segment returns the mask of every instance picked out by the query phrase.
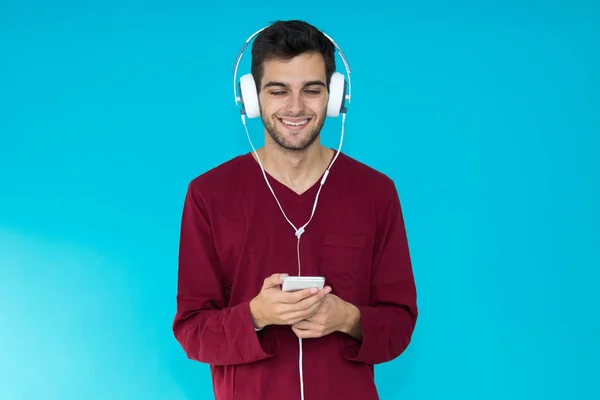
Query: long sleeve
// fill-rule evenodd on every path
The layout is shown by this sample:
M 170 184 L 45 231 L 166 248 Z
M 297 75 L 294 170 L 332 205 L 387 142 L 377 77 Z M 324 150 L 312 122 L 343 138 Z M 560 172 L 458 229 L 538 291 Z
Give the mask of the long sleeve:
M 177 309 L 173 324 L 174 335 L 190 359 L 214 365 L 230 365 L 254 362 L 274 356 L 276 351 L 267 352 L 261 345 L 258 335 L 254 328 L 249 308 L 249 300 L 229 307 L 221 284 L 222 278 L 219 262 L 212 236 L 212 231 L 206 205 L 193 181 L 189 186 L 185 199 L 181 223 L 177 293 L 176 303 Z
M 399 199 L 395 187 L 392 182 L 393 190 L 386 192 L 393 194 L 383 210 L 383 215 L 377 235 L 373 266 L 370 301 L 369 305 L 358 305 L 361 315 L 362 339 L 361 343 L 347 335 L 342 336 L 342 352 L 345 358 L 349 360 L 373 364 L 388 362 L 399 356 L 409 345 L 416 323 L 418 313 L 416 297 L 416 290 L 403 218 Z

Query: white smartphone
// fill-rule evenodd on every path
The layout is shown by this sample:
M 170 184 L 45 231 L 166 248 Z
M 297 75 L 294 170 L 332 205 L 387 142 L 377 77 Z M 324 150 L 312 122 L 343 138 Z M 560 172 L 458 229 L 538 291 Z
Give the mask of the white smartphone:
M 325 281 L 325 277 L 313 276 L 288 276 L 284 278 L 282 286 L 282 291 L 291 292 L 311 288 L 316 288 L 320 290 L 324 288 Z

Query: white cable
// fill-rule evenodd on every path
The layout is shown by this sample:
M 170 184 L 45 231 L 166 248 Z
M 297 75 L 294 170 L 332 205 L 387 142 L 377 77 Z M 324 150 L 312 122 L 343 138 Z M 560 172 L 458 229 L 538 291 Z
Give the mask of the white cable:
M 321 179 L 320 186 L 317 192 L 309 220 L 302 226 L 298 228 L 289 220 L 282 207 L 269 182 L 265 171 L 258 154 L 252 143 L 246 123 L 245 115 L 241 115 L 242 120 L 246 133 L 248 139 L 261 169 L 265 181 L 277 203 L 284 217 L 294 230 L 297 238 L 298 276 L 301 276 L 300 247 L 300 239 L 305 230 L 306 226 L 310 223 L 314 215 L 321 190 L 328 176 L 330 170 L 338 157 L 342 147 L 344 137 L 345 115 L 345 111 L 342 115 L 342 124 L 340 141 L 338 149 L 332 161 Z M 301 393 L 301 400 L 304 400 L 303 364 L 303 353 L 302 338 L 299 338 L 299 366 Z
M 306 227 L 311 221 L 314 215 L 321 190 L 332 167 L 340 153 L 343 144 L 345 120 L 346 114 L 342 113 L 342 125 L 340 141 L 338 149 L 332 161 L 321 179 L 320 186 L 316 196 L 311 215 L 308 221 L 302 226 L 298 228 L 291 222 L 285 213 L 267 178 L 263 165 L 257 152 L 252 143 L 246 123 L 245 115 L 241 115 L 243 126 L 244 124 L 245 131 L 251 146 L 256 157 L 264 177 L 265 181 L 277 203 L 284 217 L 294 230 L 297 237 L 299 238 L 304 232 Z M 299 270 L 300 268 L 300 261 L 299 263 Z
M 303 371 L 303 353 L 302 338 L 298 338 L 299 342 L 299 370 L 300 378 L 301 396 L 301 400 L 304 400 L 304 392 Z

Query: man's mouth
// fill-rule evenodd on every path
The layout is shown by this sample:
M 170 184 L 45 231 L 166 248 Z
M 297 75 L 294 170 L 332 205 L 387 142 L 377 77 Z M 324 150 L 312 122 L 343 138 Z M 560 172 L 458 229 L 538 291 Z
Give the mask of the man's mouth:
M 293 118 L 278 118 L 282 124 L 283 124 L 290 127 L 301 127 L 305 125 L 309 122 L 311 118 L 305 118 L 301 119 Z

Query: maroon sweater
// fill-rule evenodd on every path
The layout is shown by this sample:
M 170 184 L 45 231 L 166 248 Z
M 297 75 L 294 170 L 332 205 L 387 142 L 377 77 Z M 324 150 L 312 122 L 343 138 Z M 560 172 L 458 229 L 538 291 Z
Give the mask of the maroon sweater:
M 181 230 L 178 278 L 177 310 L 173 325 L 174 335 L 190 359 L 210 364 L 216 400 L 300 400 L 299 341 L 289 326 L 267 326 L 261 331 L 255 331 L 249 310 L 249 301 L 258 294 L 265 278 L 275 273 L 298 275 L 297 239 L 274 199 L 252 154 L 248 153 L 230 160 L 192 180 L 185 199 Z M 373 365 L 389 361 L 400 355 L 409 344 L 417 318 L 416 292 L 400 203 L 394 183 L 385 175 L 341 153 L 333 166 L 321 193 L 315 214 L 300 241 L 301 275 L 324 276 L 333 293 L 358 307 L 361 313 L 363 340 L 359 342 L 339 331 L 324 337 L 303 340 L 303 364 L 305 400 L 336 399 L 376 400 L 378 396 L 374 381 Z M 270 183 L 288 217 L 298 228 L 309 220 L 319 182 L 300 196 L 268 175 Z

